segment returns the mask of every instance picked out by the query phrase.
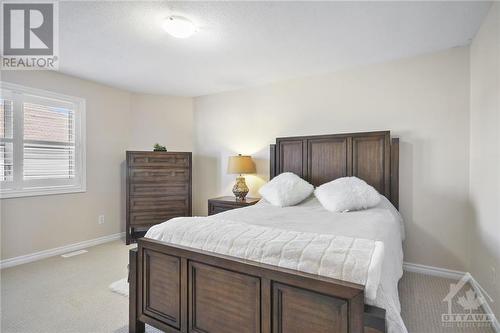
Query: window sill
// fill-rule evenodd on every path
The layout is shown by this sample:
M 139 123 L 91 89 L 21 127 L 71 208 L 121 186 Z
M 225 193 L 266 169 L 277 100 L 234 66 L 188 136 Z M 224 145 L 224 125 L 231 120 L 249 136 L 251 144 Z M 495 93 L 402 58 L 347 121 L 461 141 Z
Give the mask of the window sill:
M 18 190 L 10 190 L 0 191 L 0 199 L 27 197 L 37 196 L 54 195 L 62 194 L 79 193 L 86 192 L 86 188 L 80 186 L 76 187 L 75 185 L 71 187 L 57 187 L 41 188 L 37 188 Z

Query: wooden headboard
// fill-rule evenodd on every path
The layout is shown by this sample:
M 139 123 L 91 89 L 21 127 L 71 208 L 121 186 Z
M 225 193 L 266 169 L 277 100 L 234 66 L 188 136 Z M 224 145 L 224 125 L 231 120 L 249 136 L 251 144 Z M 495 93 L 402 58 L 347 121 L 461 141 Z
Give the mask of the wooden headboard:
M 270 179 L 283 172 L 293 172 L 312 184 L 317 186 L 340 177 L 355 176 L 364 180 L 375 188 L 390 200 L 397 209 L 399 204 L 399 138 L 390 138 L 390 131 L 354 133 L 277 138 L 275 143 L 270 146 Z

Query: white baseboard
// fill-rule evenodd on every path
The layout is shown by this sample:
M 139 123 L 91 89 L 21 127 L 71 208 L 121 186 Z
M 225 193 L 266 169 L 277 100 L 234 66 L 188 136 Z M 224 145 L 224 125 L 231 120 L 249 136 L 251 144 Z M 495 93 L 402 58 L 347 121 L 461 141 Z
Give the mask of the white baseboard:
M 466 274 L 465 272 L 436 267 L 405 262 L 404 261 L 403 268 L 405 271 L 423 274 L 433 276 L 446 278 L 455 280 L 459 280 Z M 472 283 L 471 284 L 473 288 L 477 294 L 482 293 L 480 285 L 471 274 Z M 490 315 L 494 315 L 493 311 L 488 302 L 485 302 L 482 306 L 486 314 Z M 492 328 L 496 333 L 500 333 L 500 324 L 497 317 L 493 323 L 492 321 Z
M 16 266 L 18 265 L 35 261 L 70 252 L 75 251 L 116 240 L 124 237 L 125 233 L 123 232 L 85 241 L 51 249 L 46 250 L 12 258 L 6 259 L 0 261 L 0 269 Z
M 418 273 L 433 276 L 447 278 L 457 280 L 461 279 L 465 274 L 465 272 L 436 267 L 406 262 L 403 263 L 403 268 L 405 271 Z

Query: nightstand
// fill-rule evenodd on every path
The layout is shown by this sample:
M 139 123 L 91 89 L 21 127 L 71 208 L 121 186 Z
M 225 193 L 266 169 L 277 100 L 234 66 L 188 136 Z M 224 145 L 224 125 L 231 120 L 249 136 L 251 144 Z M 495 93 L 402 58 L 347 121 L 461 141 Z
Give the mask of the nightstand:
M 229 210 L 250 206 L 255 204 L 261 199 L 255 198 L 248 198 L 244 201 L 236 201 L 235 196 L 227 196 L 223 197 L 213 198 L 208 200 L 208 215 L 212 215 Z

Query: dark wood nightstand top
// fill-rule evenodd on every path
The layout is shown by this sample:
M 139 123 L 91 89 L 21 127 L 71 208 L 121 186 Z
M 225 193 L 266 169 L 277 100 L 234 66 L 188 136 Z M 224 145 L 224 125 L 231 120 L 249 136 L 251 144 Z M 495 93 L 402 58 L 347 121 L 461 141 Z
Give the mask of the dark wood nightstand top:
M 261 199 L 259 198 L 246 198 L 245 201 L 237 201 L 235 197 L 233 196 L 225 196 L 221 197 L 213 198 L 209 199 L 210 202 L 218 203 L 229 204 L 237 206 L 247 206 L 252 205 L 256 203 Z
M 208 215 L 212 215 L 226 211 L 234 209 L 241 208 L 253 205 L 257 203 L 261 199 L 255 198 L 248 198 L 244 201 L 237 201 L 235 197 L 231 196 L 225 196 L 223 197 L 213 198 L 208 200 Z

